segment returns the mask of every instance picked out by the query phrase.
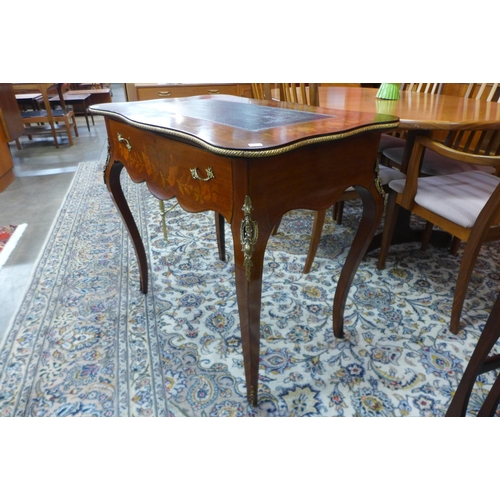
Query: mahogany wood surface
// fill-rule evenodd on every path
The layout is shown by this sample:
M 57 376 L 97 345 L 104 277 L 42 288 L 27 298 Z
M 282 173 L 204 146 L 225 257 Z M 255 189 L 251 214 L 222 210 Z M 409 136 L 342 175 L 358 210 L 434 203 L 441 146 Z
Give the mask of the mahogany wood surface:
M 327 109 L 273 101 L 259 101 L 229 96 L 200 96 L 189 98 L 91 105 L 91 112 L 105 116 L 110 148 L 109 160 L 105 170 L 105 183 L 131 235 L 139 262 L 142 292 L 146 293 L 148 280 L 144 247 L 120 186 L 119 174 L 124 166 L 134 182 L 146 182 L 152 193 L 160 199 L 175 198 L 184 209 L 191 212 L 211 210 L 224 217 L 231 226 L 235 251 L 235 272 L 248 400 L 257 405 L 260 339 L 261 290 L 265 248 L 274 226 L 284 213 L 297 208 L 323 210 L 332 205 L 348 186 L 355 185 L 363 204 L 362 219 L 339 278 L 333 305 L 333 329 L 336 337 L 343 337 L 343 315 L 348 292 L 356 271 L 381 220 L 383 209 L 383 198 L 376 184 L 375 162 L 381 133 L 393 130 L 398 122 L 394 116 Z

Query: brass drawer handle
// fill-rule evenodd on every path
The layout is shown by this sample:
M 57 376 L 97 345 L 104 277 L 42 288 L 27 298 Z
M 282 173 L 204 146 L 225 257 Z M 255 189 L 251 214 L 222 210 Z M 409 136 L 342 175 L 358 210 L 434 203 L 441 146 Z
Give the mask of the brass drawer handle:
M 161 91 L 157 94 L 161 97 L 165 96 L 169 96 L 171 95 L 170 91 Z
M 206 182 L 210 180 L 215 178 L 215 176 L 211 167 L 207 167 L 209 168 L 205 169 L 207 176 L 206 178 L 201 178 L 197 172 L 197 168 L 191 169 L 191 174 L 193 179 L 200 180 Z
M 213 89 L 215 90 L 208 90 L 208 94 L 219 94 L 219 90 L 217 89 Z
M 126 139 L 118 132 L 117 134 L 118 138 L 118 141 L 121 143 L 125 143 L 126 146 L 129 152 L 132 148 L 132 147 L 129 141 Z

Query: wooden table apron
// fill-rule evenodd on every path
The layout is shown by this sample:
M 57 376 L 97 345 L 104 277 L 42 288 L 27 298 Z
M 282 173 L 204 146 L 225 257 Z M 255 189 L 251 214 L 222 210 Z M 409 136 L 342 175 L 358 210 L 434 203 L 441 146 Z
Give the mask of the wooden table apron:
M 333 329 L 337 337 L 343 337 L 343 316 L 348 292 L 356 271 L 380 222 L 383 211 L 383 198 L 376 181 L 375 162 L 380 135 L 385 130 L 378 128 L 344 136 L 340 133 L 337 139 L 294 147 L 279 154 L 270 149 L 257 157 L 240 156 L 238 151 L 218 154 L 190 142 L 156 131 L 151 131 L 123 121 L 118 117 L 105 115 L 109 144 L 109 156 L 104 175 L 107 186 L 132 238 L 139 263 L 141 290 L 147 292 L 147 262 L 143 244 L 120 185 L 120 173 L 124 166 L 133 182 L 146 182 L 152 194 L 161 199 L 176 198 L 182 208 L 189 212 L 214 211 L 220 213 L 230 225 L 234 242 L 236 285 L 248 401 L 256 406 L 259 366 L 260 322 L 263 265 L 265 249 L 274 225 L 284 213 L 299 208 L 319 210 L 328 208 L 347 187 L 355 185 L 362 199 L 363 213 L 359 227 L 340 275 L 333 303 Z

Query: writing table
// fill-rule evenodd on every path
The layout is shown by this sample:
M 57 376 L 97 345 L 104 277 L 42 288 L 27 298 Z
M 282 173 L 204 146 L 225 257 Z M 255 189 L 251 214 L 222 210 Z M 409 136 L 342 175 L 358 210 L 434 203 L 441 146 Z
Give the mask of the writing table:
M 124 166 L 133 182 L 146 182 L 153 195 L 164 200 L 176 197 L 179 204 L 188 212 L 216 211 L 230 224 L 234 242 L 235 275 L 248 401 L 253 405 L 257 405 L 262 275 L 265 248 L 274 225 L 288 211 L 299 208 L 316 210 L 328 208 L 347 187 L 354 185 L 362 198 L 363 212 L 361 221 L 339 278 L 333 304 L 333 329 L 337 337 L 343 337 L 343 315 L 348 292 L 358 266 L 381 220 L 383 209 L 383 198 L 376 170 L 376 156 L 381 133 L 397 128 L 398 120 L 395 116 L 328 109 L 271 101 L 260 101 L 226 95 L 216 95 L 122 103 L 99 104 L 89 107 L 92 112 L 105 117 L 109 143 L 109 156 L 104 174 L 106 185 L 130 233 L 139 262 L 141 291 L 147 292 L 147 262 L 143 244 L 120 185 L 120 173 Z

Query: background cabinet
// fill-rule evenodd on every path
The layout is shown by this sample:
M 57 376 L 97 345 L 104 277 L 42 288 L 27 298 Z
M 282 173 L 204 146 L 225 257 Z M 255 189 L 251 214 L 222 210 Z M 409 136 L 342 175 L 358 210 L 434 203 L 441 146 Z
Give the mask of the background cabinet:
M 19 109 L 12 84 L 8 83 L 0 83 L 0 191 L 3 191 L 14 179 L 13 168 L 13 162 L 8 143 L 20 137 L 24 131 L 24 127 L 21 121 Z
M 173 84 L 133 83 L 131 84 L 125 84 L 126 95 L 128 101 L 148 100 L 152 99 L 173 98 L 186 97 L 198 95 L 226 94 L 250 98 L 252 97 L 250 84 L 232 83 L 217 83 L 195 84 Z

